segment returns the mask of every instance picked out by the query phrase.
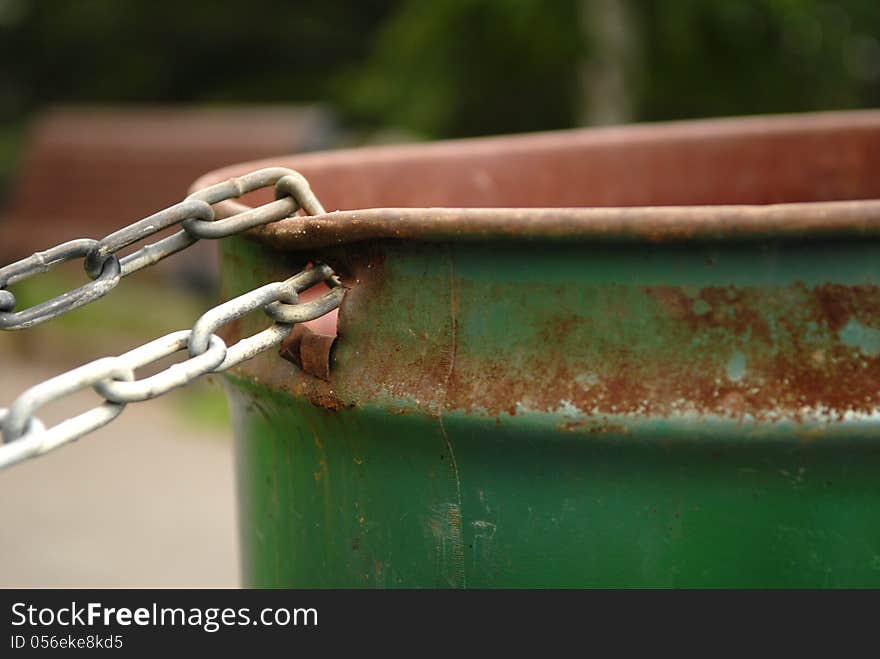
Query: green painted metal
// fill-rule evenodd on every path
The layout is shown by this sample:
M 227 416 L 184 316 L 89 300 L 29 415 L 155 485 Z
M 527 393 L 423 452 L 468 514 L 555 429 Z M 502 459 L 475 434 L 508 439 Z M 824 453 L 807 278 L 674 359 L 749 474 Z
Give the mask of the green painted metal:
M 263 355 L 227 379 L 236 433 L 244 578 L 247 585 L 311 587 L 568 587 L 771 586 L 800 587 L 880 586 L 880 419 L 874 410 L 880 382 L 880 246 L 876 239 L 811 241 L 802 239 L 655 244 L 554 243 L 503 241 L 484 243 L 377 241 L 306 252 L 278 252 L 246 238 L 223 241 L 223 295 L 233 295 L 290 272 L 315 256 L 333 265 L 351 288 L 341 310 L 330 384 L 311 377 L 274 355 Z M 242 336 L 266 324 L 256 316 L 242 323 Z

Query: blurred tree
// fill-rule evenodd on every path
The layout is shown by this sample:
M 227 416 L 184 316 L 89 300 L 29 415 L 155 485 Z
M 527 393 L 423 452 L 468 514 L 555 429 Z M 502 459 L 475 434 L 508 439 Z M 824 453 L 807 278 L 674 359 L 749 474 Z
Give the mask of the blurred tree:
M 282 102 L 319 99 L 327 95 L 329 81 L 342 66 L 365 57 L 369 45 L 366 36 L 378 28 L 395 4 L 387 0 L 364 0 L 343 4 L 322 0 L 223 2 L 212 0 L 81 0 L 0 0 L 0 119 L 16 118 L 49 103 L 68 102 L 110 103 L 211 102 Z
M 406 0 L 376 35 L 371 57 L 363 64 L 352 66 L 340 78 L 336 88 L 338 98 L 356 120 L 379 125 L 398 125 L 429 136 L 452 136 L 521 131 L 571 126 L 576 116 L 577 87 L 573 84 L 574 65 L 582 55 L 583 42 L 578 27 L 578 3 L 574 0 L 447 0 L 430 2 Z
M 644 56 L 637 76 L 636 91 L 639 119 L 664 119 L 706 116 L 853 108 L 879 104 L 880 96 L 880 2 L 872 0 L 682 0 L 667 3 L 658 0 L 633 0 Z
M 0 170 L 28 115 L 52 103 L 253 102 L 334 101 L 355 128 L 400 127 L 432 138 L 555 128 L 587 123 L 860 107 L 880 104 L 880 2 L 876 0 L 387 0 L 360 0 L 356 2 L 251 0 L 246 4 L 198 0 L 0 0 Z
M 348 71 L 338 96 L 356 119 L 378 123 L 390 121 L 435 137 L 562 127 L 580 122 L 595 123 L 864 107 L 880 103 L 880 7 L 878 0 L 565 0 L 447 0 L 430 3 L 406 0 L 380 30 L 367 64 Z
M 579 82 L 581 93 L 581 108 L 579 114 L 579 123 L 589 125 L 619 123 L 631 120 L 634 116 L 635 102 L 632 77 L 638 63 L 641 50 L 635 31 L 630 3 L 617 0 L 581 0 L 581 26 L 583 39 L 593 46 L 588 56 L 582 58 Z

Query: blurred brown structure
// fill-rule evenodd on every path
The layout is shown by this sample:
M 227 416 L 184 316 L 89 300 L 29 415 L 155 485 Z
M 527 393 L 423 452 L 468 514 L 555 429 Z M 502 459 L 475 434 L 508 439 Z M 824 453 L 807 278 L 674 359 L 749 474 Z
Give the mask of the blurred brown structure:
M 334 130 L 331 115 L 319 106 L 209 107 L 57 107 L 34 121 L 20 170 L 10 194 L 9 204 L 0 217 L 0 260 L 6 262 L 70 239 L 82 237 L 100 238 L 124 225 L 151 214 L 182 199 L 191 183 L 203 173 L 227 164 L 287 153 L 325 148 L 333 144 Z M 198 246 L 198 262 L 210 257 L 210 246 Z M 194 267 L 192 255 L 188 264 L 177 262 L 176 273 Z M 197 268 L 202 273 L 213 268 Z

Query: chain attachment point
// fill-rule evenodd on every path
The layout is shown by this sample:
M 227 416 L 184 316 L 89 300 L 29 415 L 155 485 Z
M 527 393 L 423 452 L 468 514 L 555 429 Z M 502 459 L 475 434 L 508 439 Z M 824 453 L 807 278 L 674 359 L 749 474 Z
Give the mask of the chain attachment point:
M 317 263 L 284 281 L 268 284 L 227 301 L 202 315 L 191 329 L 174 332 L 121 355 L 99 359 L 38 384 L 22 393 L 8 409 L 0 409 L 0 468 L 53 450 L 109 423 L 120 414 L 128 403 L 151 399 L 209 373 L 219 373 L 282 343 L 294 325 L 325 315 L 340 305 L 345 291 L 331 267 Z M 0 329 L 16 329 L 32 326 L 88 303 L 108 293 L 125 276 L 150 265 L 205 238 L 219 238 L 287 217 L 302 209 L 311 215 L 325 212 L 301 174 L 285 168 L 267 168 L 195 192 L 180 203 L 115 232 L 101 240 L 83 239 L 67 242 L 0 269 Z M 4 287 L 80 257 L 91 282 L 23 311 L 15 312 L 16 298 Z M 90 386 L 105 399 L 102 404 L 47 429 L 33 414 L 43 405 Z M 267 328 L 228 347 L 215 332 L 225 324 L 261 308 L 275 321 Z M 276 200 L 218 221 L 211 205 L 274 184 Z M 190 357 L 152 376 L 136 380 L 135 371 L 186 348 Z M 118 251 L 178 223 L 183 229 L 119 259 Z M 332 289 L 319 298 L 299 304 L 299 293 L 323 281 Z

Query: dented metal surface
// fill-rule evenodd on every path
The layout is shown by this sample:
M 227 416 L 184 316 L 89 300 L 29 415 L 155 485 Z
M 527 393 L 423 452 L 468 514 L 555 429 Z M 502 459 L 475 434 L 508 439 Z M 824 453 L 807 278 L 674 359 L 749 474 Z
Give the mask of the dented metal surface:
M 246 579 L 260 585 L 546 586 L 551 585 L 864 585 L 880 583 L 872 562 L 880 552 L 876 529 L 880 375 L 880 201 L 857 201 L 880 196 L 880 112 L 633 128 L 364 152 L 291 157 L 330 208 L 425 203 L 423 208 L 336 212 L 254 233 L 224 246 L 224 288 L 228 296 L 317 258 L 334 268 L 349 291 L 339 311 L 338 338 L 313 352 L 319 378 L 274 355 L 263 355 L 235 373 L 232 390 L 238 432 Z M 428 205 L 521 206 L 524 194 L 538 205 L 585 205 L 598 198 L 605 209 L 438 209 Z M 305 366 L 301 336 L 288 339 L 294 362 Z M 713 203 L 782 205 L 723 207 L 699 205 Z M 625 178 L 611 181 L 603 167 Z

